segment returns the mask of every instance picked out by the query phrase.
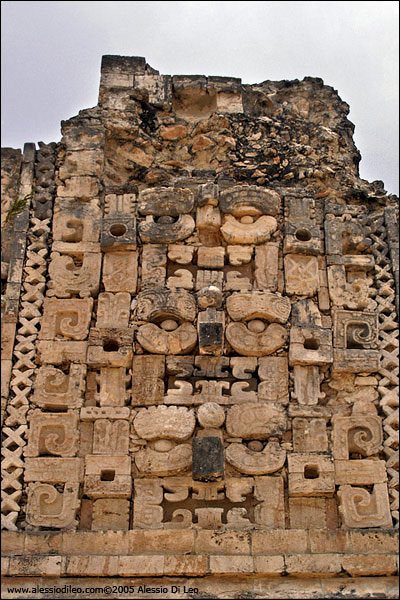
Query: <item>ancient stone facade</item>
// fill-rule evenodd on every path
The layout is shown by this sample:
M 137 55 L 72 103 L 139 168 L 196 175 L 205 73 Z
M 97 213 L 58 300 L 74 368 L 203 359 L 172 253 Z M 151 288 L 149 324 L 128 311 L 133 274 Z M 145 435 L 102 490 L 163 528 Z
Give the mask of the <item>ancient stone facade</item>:
M 338 590 L 352 589 L 353 597 L 365 597 L 365 591 L 392 599 L 398 517 L 398 277 L 397 198 L 386 194 L 380 182 L 369 183 L 358 178 L 359 154 L 353 143 L 347 105 L 318 78 L 244 85 L 236 78 L 160 75 L 140 58 L 104 56 L 98 105 L 63 123 L 60 144 L 26 144 L 23 152 L 4 150 L 4 204 L 2 282 L 2 374 L 3 462 L 2 517 L 5 582 L 34 584 L 41 575 L 56 583 L 105 581 L 136 586 L 164 581 L 164 597 L 241 597 L 337 597 Z

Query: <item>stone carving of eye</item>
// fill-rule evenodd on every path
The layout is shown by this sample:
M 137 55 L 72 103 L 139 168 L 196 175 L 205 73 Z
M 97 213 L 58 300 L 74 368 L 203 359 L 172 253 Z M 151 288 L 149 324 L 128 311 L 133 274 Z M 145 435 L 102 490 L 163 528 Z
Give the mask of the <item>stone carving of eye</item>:
M 165 331 L 173 331 L 178 328 L 178 324 L 175 320 L 171 319 L 165 319 L 160 323 L 160 327 Z
M 259 319 L 255 319 L 247 322 L 247 328 L 253 333 L 261 333 L 265 330 L 266 326 L 265 322 Z

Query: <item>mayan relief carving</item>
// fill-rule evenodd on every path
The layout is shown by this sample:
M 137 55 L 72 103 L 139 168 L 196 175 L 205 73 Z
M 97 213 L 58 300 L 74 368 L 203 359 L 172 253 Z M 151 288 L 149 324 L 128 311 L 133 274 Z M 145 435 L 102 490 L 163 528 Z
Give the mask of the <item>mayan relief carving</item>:
M 125 114 L 126 87 L 110 86 L 137 63 L 132 59 L 108 57 L 102 77 L 99 106 L 63 123 L 63 150 L 55 144 L 26 149 L 22 189 L 36 187 L 33 199 L 16 221 L 5 290 L 2 371 L 3 377 L 2 528 L 14 532 L 159 530 L 261 534 L 274 529 L 339 531 L 375 528 L 390 529 L 398 523 L 398 314 L 396 306 L 396 244 L 392 225 L 397 219 L 396 203 L 377 186 L 358 179 L 354 169 L 354 145 L 329 112 L 345 116 L 337 93 L 313 80 L 296 83 L 296 92 L 279 84 L 260 109 L 249 99 L 243 104 L 239 83 L 215 81 L 209 92 L 222 111 L 187 119 L 192 94 L 204 103 L 202 86 L 177 79 L 175 85 L 153 72 L 158 85 L 128 106 L 138 127 L 128 133 L 122 119 L 117 142 L 109 110 Z M 311 121 L 316 133 L 298 131 L 298 112 L 282 140 L 303 150 L 292 163 L 271 128 L 278 109 L 292 95 L 307 93 L 307 100 L 321 93 L 331 108 Z M 329 126 L 342 139 L 341 152 L 334 151 L 335 170 L 314 166 L 320 154 L 319 137 Z M 220 86 L 231 86 L 233 110 L 225 112 Z M 144 132 L 143 104 L 151 102 L 154 121 Z M 151 75 L 140 72 L 128 79 L 142 90 Z M 246 139 L 249 150 L 240 150 L 239 139 Z M 165 113 L 158 93 L 172 109 Z M 237 117 L 244 111 L 248 122 Z

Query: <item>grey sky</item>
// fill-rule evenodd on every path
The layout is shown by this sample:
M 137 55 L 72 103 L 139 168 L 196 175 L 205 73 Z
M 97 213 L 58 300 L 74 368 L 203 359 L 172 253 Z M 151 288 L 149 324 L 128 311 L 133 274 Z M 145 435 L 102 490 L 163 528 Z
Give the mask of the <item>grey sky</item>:
M 228 1 L 99 1 L 3 1 L 2 6 L 2 146 L 21 147 L 24 142 L 60 141 L 60 122 L 97 103 L 101 56 L 105 54 L 145 56 L 149 64 L 163 74 L 198 74 L 242 77 L 243 83 L 256 83 L 266 80 L 301 79 L 305 76 L 317 76 L 339 91 L 340 97 L 351 105 L 350 119 L 356 124 L 355 142 L 363 157 L 360 166 L 361 177 L 370 180 L 382 179 L 388 192 L 398 193 L 398 1 L 260 1 L 256 2 Z

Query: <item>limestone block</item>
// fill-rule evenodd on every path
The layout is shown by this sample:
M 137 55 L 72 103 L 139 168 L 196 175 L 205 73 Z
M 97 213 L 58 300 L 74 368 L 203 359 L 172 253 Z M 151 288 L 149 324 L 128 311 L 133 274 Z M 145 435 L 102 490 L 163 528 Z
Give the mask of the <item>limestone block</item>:
M 341 485 L 337 493 L 339 500 L 339 512 L 342 519 L 342 527 L 349 528 L 392 527 L 392 521 L 389 502 L 388 492 L 386 483 L 375 483 L 371 494 L 367 489 L 348 485 Z
M 100 253 L 86 252 L 82 254 L 70 255 L 57 252 L 52 252 L 48 271 L 50 278 L 48 285 L 47 297 L 55 296 L 59 298 L 69 298 L 74 295 L 78 295 L 84 298 L 97 295 L 99 288 L 100 280 L 101 258 Z
M 198 314 L 198 319 L 197 323 L 199 346 L 199 353 L 202 355 L 206 354 L 217 355 L 222 354 L 223 350 L 224 334 L 225 316 L 223 311 L 218 311 L 214 308 L 208 308 L 204 311 L 200 311 Z
M 138 355 L 133 357 L 132 376 L 132 405 L 136 406 L 154 404 L 160 404 L 163 402 L 164 390 L 165 356 L 143 355 Z
M 98 297 L 97 316 L 96 327 L 101 329 L 104 328 L 128 328 L 129 322 L 131 297 L 129 293 L 125 292 L 113 293 L 106 292 L 104 293 L 100 293 Z
M 264 245 L 257 246 L 255 250 L 255 263 L 254 278 L 255 280 L 254 289 L 272 292 L 277 292 L 278 280 L 278 268 L 279 246 L 277 242 L 271 242 Z
M 138 206 L 139 213 L 145 215 L 150 215 L 163 216 L 167 215 L 176 217 L 186 213 L 191 212 L 194 207 L 194 196 L 192 190 L 183 188 L 175 188 L 158 187 L 141 191 L 139 195 Z
M 195 327 L 190 323 L 182 323 L 179 327 L 174 320 L 166 320 L 161 323 L 161 327 L 158 327 L 156 324 L 150 323 L 143 325 L 137 330 L 137 340 L 147 352 L 159 354 L 187 354 L 194 348 L 197 342 L 197 333 Z M 170 327 L 170 322 L 174 328 L 173 331 L 165 330 L 163 326 Z
M 40 364 L 44 364 L 63 365 L 67 363 L 73 362 L 78 364 L 82 364 L 86 363 L 87 351 L 87 342 L 85 341 L 80 342 L 70 341 L 39 341 L 37 345 L 37 362 Z
M 396 574 L 397 570 L 396 558 L 393 556 L 371 555 L 367 556 L 362 554 L 360 555 L 348 555 L 343 557 L 343 568 L 351 577 L 368 576 L 387 576 Z
M 332 335 L 330 330 L 319 327 L 300 327 L 292 326 L 290 333 L 289 362 L 290 366 L 297 365 L 330 365 L 333 361 Z
M 68 482 L 64 484 L 64 489 L 63 493 L 58 492 L 54 486 L 44 483 L 31 483 L 28 487 L 28 499 L 26 511 L 26 520 L 30 525 L 39 526 L 61 528 L 71 528 L 76 526 L 78 522 L 75 518 L 80 502 L 78 498 L 79 488 L 79 484 Z
M 176 445 L 163 439 L 164 444 L 161 448 L 161 440 L 155 443 L 156 448 L 147 447 L 135 453 L 135 462 L 136 466 L 140 472 L 149 475 L 169 476 L 178 474 L 186 471 L 191 468 L 192 460 L 192 449 L 190 444 L 182 444 Z M 161 450 L 156 449 L 160 446 Z
M 200 268 L 197 272 L 195 289 L 201 292 L 204 288 L 208 288 L 215 287 L 222 291 L 223 284 L 224 278 L 224 274 L 222 271 L 200 270 Z
M 226 328 L 226 339 L 235 351 L 240 354 L 250 356 L 264 356 L 272 353 L 283 346 L 287 338 L 287 333 L 285 328 L 275 323 L 268 325 L 259 319 L 255 319 L 247 322 L 246 324 L 242 323 L 230 323 Z
M 180 407 L 172 407 L 158 406 L 140 410 L 134 420 L 134 426 L 139 436 L 145 439 L 150 440 L 163 439 L 181 441 L 188 439 L 193 433 L 195 425 L 195 419 L 194 412 L 188 408 Z
M 25 458 L 25 470 L 24 477 L 25 481 L 37 481 L 45 483 L 78 483 L 83 481 L 84 470 L 83 469 L 83 461 L 79 458 L 56 458 L 47 456 L 38 458 Z
M 326 529 L 327 525 L 326 512 L 326 499 L 318 497 L 291 497 L 289 500 L 289 511 L 290 527 L 297 529 Z
M 102 220 L 101 243 L 101 248 L 103 252 L 135 250 L 137 245 L 136 234 L 136 221 L 135 217 L 122 214 L 113 213 L 112 216 L 105 216 Z
M 174 274 L 169 276 L 166 284 L 169 289 L 181 288 L 189 290 L 193 289 L 194 285 L 193 279 L 193 275 L 190 270 L 184 269 L 177 269 L 172 273 Z
M 230 375 L 227 369 L 229 365 L 229 357 L 194 356 L 194 361 L 195 367 L 193 375 L 196 377 L 216 379 L 221 378 L 226 378 Z
M 253 255 L 254 250 L 254 246 L 228 246 L 227 249 L 229 264 L 235 266 L 239 266 L 244 264 L 248 264 L 251 260 Z M 256 248 L 256 256 L 257 254 L 257 250 L 260 248 Z
M 163 517 L 163 510 L 160 505 L 163 499 L 163 492 L 160 479 L 135 479 L 135 491 L 133 507 L 133 523 L 134 527 L 150 529 L 160 529 Z
M 218 269 L 224 267 L 225 249 L 222 247 L 199 247 L 197 254 L 197 263 L 198 267 L 210 269 Z
M 267 439 L 272 436 L 281 436 L 286 430 L 286 416 L 284 408 L 279 405 L 256 403 L 248 403 L 233 406 L 228 409 L 226 423 L 226 428 L 229 435 L 233 437 L 239 437 L 248 440 L 254 440 Z
M 91 530 L 95 531 L 114 530 L 129 530 L 130 504 L 129 500 L 117 498 L 108 498 L 106 499 L 98 499 L 93 502 L 93 517 Z M 100 575 L 104 572 L 102 571 L 99 575 Z
M 194 361 L 195 357 L 191 356 L 166 356 L 166 365 L 167 373 L 181 377 L 190 377 L 193 373 L 193 369 Z M 196 360 L 209 360 L 213 360 L 206 357 L 196 357 Z M 223 357 L 215 360 L 223 361 Z
M 322 578 L 323 577 L 331 576 L 341 572 L 342 567 L 340 554 L 314 554 L 312 555 L 293 555 L 285 557 L 286 568 L 289 575 L 302 577 L 309 576 L 313 577 L 317 576 Z
M 130 498 L 132 490 L 131 467 L 131 460 L 129 456 L 125 456 L 117 455 L 113 456 L 99 455 L 87 455 L 85 459 L 85 467 L 84 494 L 91 498 L 100 498 L 104 497 L 111 498 Z
M 335 481 L 336 485 L 346 485 L 350 484 L 355 485 L 370 485 L 376 483 L 385 483 L 387 480 L 385 461 L 381 460 L 335 460 Z
M 117 340 L 114 338 L 105 337 L 103 347 L 100 345 L 89 345 L 87 351 L 87 363 L 89 367 L 96 368 L 104 367 L 111 368 L 129 368 L 132 362 L 133 352 L 132 345 L 119 347 Z
M 43 306 L 44 313 L 41 321 L 41 327 L 38 339 L 45 340 L 63 339 L 84 340 L 87 338 L 92 313 L 93 303 L 93 298 L 61 300 L 45 298 Z
M 130 430 L 128 421 L 120 419 L 113 421 L 106 419 L 97 419 L 94 421 L 93 434 L 93 446 L 92 450 L 93 454 L 106 454 L 110 455 L 119 454 L 128 454 L 129 450 L 129 432 Z
M 196 537 L 194 550 L 196 554 L 227 555 L 231 558 L 235 555 L 241 555 L 242 559 L 244 555 L 250 555 L 249 533 L 245 532 L 215 532 L 207 530 L 199 530 Z
M 288 362 L 286 357 L 264 357 L 258 359 L 258 375 L 261 381 L 258 386 L 257 392 L 259 400 L 265 401 L 276 402 L 287 405 L 289 401 L 288 382 Z
M 130 413 L 129 407 L 112 406 L 100 407 L 92 406 L 88 406 L 81 409 L 80 413 L 80 417 L 81 421 L 95 421 L 99 419 L 117 420 L 124 419 L 129 419 Z
M 242 244 L 246 245 L 266 243 L 277 228 L 277 220 L 271 216 L 261 216 L 256 219 L 251 215 L 244 214 L 239 220 L 232 215 L 228 214 L 223 217 L 223 223 L 220 230 L 225 241 L 229 244 Z
M 95 399 L 101 407 L 114 407 L 125 406 L 128 402 L 130 398 L 130 392 L 126 389 L 131 379 L 127 372 L 126 368 L 121 367 L 111 368 L 104 367 L 100 369 L 100 375 L 96 377 L 99 388 L 99 391 L 95 393 Z
M 231 213 L 238 216 L 245 214 L 249 214 L 245 211 L 252 207 L 254 213 L 270 215 L 276 215 L 280 212 L 281 202 L 281 198 L 275 191 L 256 186 L 239 185 L 229 188 L 221 192 L 220 197 L 220 202 L 221 210 L 225 213 Z
M 102 277 L 104 286 L 106 292 L 128 292 L 133 294 L 136 292 L 137 280 L 137 251 L 132 251 L 127 253 L 117 252 L 106 253 L 104 257 L 103 269 L 103 273 Z
M 283 324 L 287 322 L 290 312 L 290 301 L 286 298 L 279 295 L 266 292 L 255 292 L 251 293 L 234 293 L 227 298 L 226 305 L 229 316 L 235 321 L 241 321 L 255 319 L 262 319 Z
M 158 217 L 157 222 L 152 215 L 146 216 L 146 221 L 139 221 L 138 228 L 142 243 L 171 244 L 186 239 L 193 233 L 195 226 L 195 221 L 189 214 L 182 214 L 178 217 L 164 216 Z
M 262 443 L 259 450 L 254 451 L 243 444 L 235 443 L 229 445 L 226 449 L 226 461 L 242 473 L 250 475 L 262 475 L 275 472 L 279 470 L 284 466 L 286 458 L 286 451 L 281 448 L 278 440 L 270 440 L 263 449 Z
M 45 366 L 41 367 L 37 370 L 32 401 L 34 404 L 46 410 L 53 410 L 69 408 L 79 408 L 82 406 L 85 387 L 86 365 L 70 364 L 68 372 L 49 366 Z
M 382 447 L 383 436 L 381 419 L 375 415 L 360 414 L 360 415 L 348 417 L 337 415 L 332 419 L 333 425 L 332 441 L 333 445 L 333 455 L 336 460 L 348 460 L 353 452 L 365 456 L 369 456 L 378 453 Z
M 57 413 L 55 414 L 45 413 L 39 410 L 33 410 L 30 416 L 30 426 L 28 444 L 25 450 L 25 457 L 33 457 L 47 455 L 54 455 L 64 457 L 75 456 L 78 448 L 79 439 L 78 430 L 78 418 L 76 413 L 72 411 L 65 413 Z
M 284 259 L 285 277 L 285 289 L 287 295 L 310 296 L 314 296 L 317 292 L 319 288 L 319 267 L 317 257 L 313 256 L 307 256 L 299 254 L 287 254 Z
M 350 256 L 356 255 L 356 258 L 368 249 L 371 244 L 371 240 L 366 237 L 366 231 L 358 220 L 352 217 L 344 219 L 343 217 L 336 217 L 332 214 L 327 214 L 325 220 L 325 246 L 327 255 Z
M 127 216 L 130 215 L 134 215 L 135 210 L 136 198 L 136 194 L 106 194 L 104 201 L 104 214 L 108 217 L 114 217 L 123 215 Z
M 380 352 L 376 350 L 378 341 L 378 318 L 377 313 L 371 313 L 356 311 L 335 310 L 333 327 L 334 337 L 334 370 L 338 372 L 374 372 L 379 370 L 379 362 Z
M 257 367 L 258 362 L 256 357 L 230 357 L 230 364 L 232 371 L 233 376 L 237 379 L 250 379 L 255 371 Z
M 284 490 L 284 484 L 282 476 L 261 476 L 254 478 L 254 493 L 255 499 L 259 501 L 254 510 L 254 515 L 255 523 L 263 528 L 270 529 L 285 529 Z
M 296 454 L 288 455 L 289 485 L 289 496 L 332 496 L 335 490 L 334 477 L 334 467 L 332 459 L 326 456 L 314 454 Z
M 192 263 L 194 251 L 194 247 L 181 244 L 172 244 L 168 246 L 168 259 L 173 262 L 180 264 L 186 265 Z M 145 251 L 146 247 L 144 247 L 143 252 Z M 142 258 L 142 264 L 143 262 L 143 256 Z
M 103 166 L 103 152 L 99 149 L 81 149 L 79 150 L 67 150 L 62 164 L 59 169 L 59 178 L 63 181 L 73 176 L 92 176 L 101 177 Z
M 285 227 L 284 254 L 291 253 L 297 253 L 307 255 L 320 255 L 321 249 L 320 228 L 314 224 L 304 221 L 304 214 L 303 217 L 296 222 L 286 222 Z
M 319 371 L 319 366 L 305 366 L 296 364 L 293 369 L 294 387 L 294 391 L 292 394 L 292 398 L 297 400 L 298 403 L 304 405 L 316 405 L 320 399 L 324 398 L 325 394 L 321 392 L 320 387 L 322 376 Z
M 288 416 L 294 418 L 298 417 L 313 418 L 322 418 L 327 421 L 331 419 L 332 415 L 332 409 L 324 406 L 306 406 L 302 405 L 290 404 L 288 410 Z
M 70 177 L 64 180 L 64 185 L 57 186 L 57 196 L 60 198 L 65 198 L 78 199 L 86 201 L 90 200 L 98 196 L 99 190 L 99 184 L 96 177 L 87 176 L 83 176 Z
M 166 246 L 153 244 L 148 244 L 143 247 L 141 265 L 142 269 L 141 278 L 141 287 L 144 288 L 147 286 L 159 287 L 165 285 L 167 260 L 166 253 Z
M 242 291 L 246 291 L 250 290 L 252 286 L 248 277 L 244 277 L 241 272 L 228 270 L 226 273 L 226 280 L 224 286 L 224 290 Z
M 166 319 L 175 319 L 182 322 L 183 321 L 193 322 L 196 315 L 196 305 L 194 296 L 185 290 L 170 290 L 167 288 L 158 287 L 144 290 L 137 297 L 136 319 L 142 321 L 157 322 L 161 321 L 162 317 Z
M 196 213 L 196 225 L 198 230 L 207 234 L 216 233 L 219 231 L 221 224 L 221 215 L 219 210 L 216 206 L 208 205 L 198 206 Z
M 292 424 L 293 446 L 294 452 L 303 452 L 307 453 L 314 452 L 324 452 L 328 451 L 328 439 L 325 419 L 319 418 L 310 418 L 298 417 L 293 419 Z
M 98 199 L 93 199 L 88 202 L 76 204 L 76 201 L 64 200 L 59 200 L 55 203 L 54 210 L 52 232 L 54 241 L 60 241 L 71 245 L 71 251 L 75 245 L 82 242 L 87 242 L 98 243 L 101 229 L 101 210 L 98 203 Z
M 376 302 L 370 298 L 373 292 L 371 286 L 373 283 L 373 279 L 367 277 L 365 271 L 356 272 L 352 271 L 348 272 L 344 265 L 333 265 L 327 268 L 327 277 L 329 289 L 329 296 L 334 306 L 358 310 L 373 310 L 376 306 Z

